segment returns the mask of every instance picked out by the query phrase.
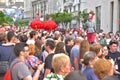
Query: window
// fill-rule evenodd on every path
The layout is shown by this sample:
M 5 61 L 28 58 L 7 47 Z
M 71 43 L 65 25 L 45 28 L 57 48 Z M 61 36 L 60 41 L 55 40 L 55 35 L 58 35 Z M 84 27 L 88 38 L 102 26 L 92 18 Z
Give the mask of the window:
M 101 23 L 101 6 L 97 6 L 99 7 L 96 7 L 96 31 L 99 32 L 100 31 Z

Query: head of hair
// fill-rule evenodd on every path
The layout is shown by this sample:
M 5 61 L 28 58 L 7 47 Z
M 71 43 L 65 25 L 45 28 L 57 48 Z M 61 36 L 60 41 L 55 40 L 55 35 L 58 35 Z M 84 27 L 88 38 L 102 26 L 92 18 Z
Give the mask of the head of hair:
M 55 45 L 54 40 L 47 40 L 46 42 L 46 46 L 49 46 L 52 51 L 55 47 Z
M 95 43 L 90 46 L 90 51 L 92 51 L 96 53 L 97 54 L 101 51 L 99 50 L 103 47 L 98 43 Z
M 112 44 L 117 44 L 118 46 L 118 42 L 115 40 L 111 40 L 109 44 L 110 47 Z
M 72 37 L 69 37 L 65 39 L 65 44 L 68 44 L 69 41 L 74 40 Z
M 59 42 L 56 46 L 55 51 L 55 53 L 62 53 L 66 54 L 66 52 L 64 48 L 65 48 L 65 44 L 63 42 Z
M 0 42 L 5 40 L 6 34 L 7 33 L 0 33 Z
M 32 31 L 29 33 L 30 37 L 31 38 L 32 38 L 36 35 L 36 31 Z
M 76 37 L 75 42 L 75 44 L 80 44 L 83 39 L 84 38 L 78 37 Z
M 3 23 L 2 26 L 3 27 L 8 26 L 8 24 L 7 23 Z
M 98 59 L 94 64 L 93 70 L 94 68 L 94 73 L 96 74 L 99 79 L 103 79 L 105 76 L 109 76 L 107 75 L 109 74 L 111 69 L 112 69 L 112 63 L 110 61 L 103 59 Z
M 14 52 L 17 57 L 21 56 L 20 55 L 20 52 L 24 50 L 24 48 L 28 46 L 26 43 L 20 42 L 21 43 L 17 43 L 14 47 Z
M 62 53 L 58 53 L 60 54 L 55 54 L 53 57 L 52 62 L 52 66 L 55 72 L 56 73 L 60 72 L 61 68 L 61 67 L 65 67 L 69 61 L 70 61 L 69 56 L 66 55 Z
M 37 53 L 41 52 L 42 41 L 39 39 L 38 38 L 35 42 L 35 53 Z
M 9 31 L 7 34 L 7 38 L 9 42 L 11 41 L 14 36 L 15 36 L 14 31 Z
M 79 72 L 81 71 L 74 71 L 70 72 L 67 76 L 65 76 L 64 80 L 87 80 L 83 74 L 81 73 Z
M 27 35 L 21 35 L 20 34 L 19 39 L 21 42 L 26 42 L 28 39 Z
M 91 51 L 89 51 L 85 52 L 85 54 L 83 56 L 83 61 L 84 59 L 83 63 L 86 65 L 89 65 L 89 62 L 95 59 L 96 55 L 96 53 Z
M 90 45 L 88 41 L 89 40 L 83 40 L 80 45 L 80 46 L 79 59 L 83 59 L 83 57 L 84 53 L 90 50 Z
M 34 55 L 35 53 L 35 45 L 34 44 L 30 44 L 28 45 L 29 49 L 29 55 Z

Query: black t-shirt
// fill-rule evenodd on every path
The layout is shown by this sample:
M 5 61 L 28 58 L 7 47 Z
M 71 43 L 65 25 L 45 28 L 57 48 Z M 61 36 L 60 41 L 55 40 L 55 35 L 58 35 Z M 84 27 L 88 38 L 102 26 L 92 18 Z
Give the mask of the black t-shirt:
M 72 47 L 73 46 L 70 46 L 66 45 L 66 50 L 70 58 L 70 54 Z
M 107 56 L 104 58 L 109 59 L 111 58 L 116 62 L 114 63 L 118 65 L 118 69 L 117 69 L 120 73 L 120 52 L 117 52 L 113 53 L 110 51 L 109 51 Z
M 54 53 L 51 53 L 53 54 L 49 54 L 46 58 L 45 60 L 45 64 L 44 69 L 50 69 L 52 73 L 53 71 L 54 73 L 54 71 L 52 67 L 52 59 L 54 55 Z

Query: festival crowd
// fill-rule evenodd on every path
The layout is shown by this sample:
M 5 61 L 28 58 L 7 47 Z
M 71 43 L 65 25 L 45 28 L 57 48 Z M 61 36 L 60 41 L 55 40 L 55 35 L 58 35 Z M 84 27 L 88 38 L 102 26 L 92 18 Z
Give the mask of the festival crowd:
M 3 79 L 6 72 L 1 67 L 2 63 L 7 64 L 9 65 L 11 80 L 120 80 L 120 32 L 113 33 L 113 32 L 106 33 L 101 29 L 99 33 L 95 32 L 95 30 L 91 28 L 89 23 L 86 23 L 87 28 L 71 29 L 58 29 L 50 31 L 40 30 L 34 30 L 27 26 L 23 28 L 12 26 L 8 28 L 8 24 L 4 23 L 0 28 L 0 79 L 2 80 Z

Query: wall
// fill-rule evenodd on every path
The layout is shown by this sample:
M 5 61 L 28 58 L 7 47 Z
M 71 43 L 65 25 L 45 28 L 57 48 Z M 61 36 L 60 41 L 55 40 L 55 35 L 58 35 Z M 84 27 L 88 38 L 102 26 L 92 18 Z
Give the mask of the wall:
M 105 33 L 106 31 L 106 33 L 112 30 L 114 33 L 119 30 L 118 27 L 118 20 L 119 18 L 118 13 L 119 9 L 118 11 L 119 7 L 118 9 L 118 0 L 91 0 L 93 1 L 89 0 L 81 0 L 81 10 L 83 10 L 87 9 L 89 13 L 90 10 L 93 10 L 95 12 L 96 7 L 101 6 L 101 26 L 100 26 L 102 30 L 103 28 Z M 110 28 L 112 28 L 111 23 L 112 25 L 111 20 L 111 16 L 112 18 L 111 13 L 111 2 L 114 1 L 113 17 L 113 30 Z M 95 23 L 96 25 L 96 18 L 94 15 L 94 20 L 93 20 Z M 83 2 L 85 3 L 82 3 Z

